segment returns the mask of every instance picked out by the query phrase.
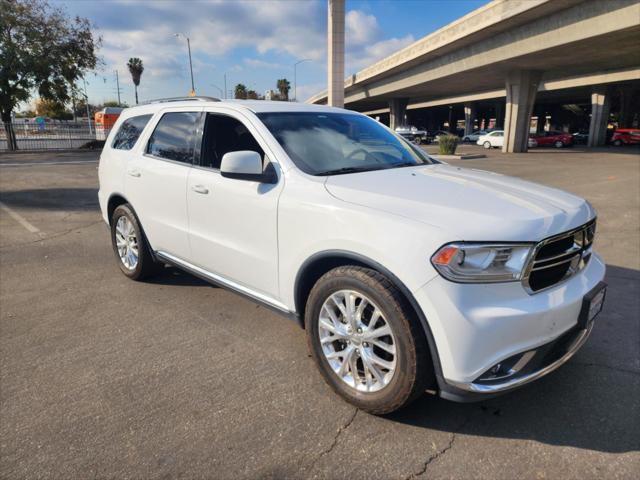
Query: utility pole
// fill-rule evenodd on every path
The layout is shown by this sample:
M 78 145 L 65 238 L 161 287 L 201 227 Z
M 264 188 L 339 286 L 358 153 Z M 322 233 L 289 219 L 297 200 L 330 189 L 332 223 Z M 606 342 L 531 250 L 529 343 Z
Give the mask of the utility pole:
M 227 99 L 227 76 L 225 71 L 224 76 L 224 99 Z
M 311 61 L 311 59 L 303 59 L 294 63 L 294 101 L 298 102 L 297 101 L 297 65 L 304 62 L 309 61 Z
M 116 87 L 117 92 L 118 102 L 118 106 L 122 105 L 121 104 L 120 91 L 119 82 L 119 78 L 118 71 L 117 69 L 115 70 L 117 89 Z
M 84 75 L 82 78 L 83 80 L 84 90 L 85 104 L 86 108 L 89 131 L 90 135 L 93 135 L 92 126 L 92 122 L 90 116 L 90 111 L 88 98 L 86 82 Z
M 176 38 L 181 37 L 185 38 L 187 42 L 188 52 L 190 71 L 191 85 L 191 89 L 190 96 L 195 96 L 196 94 L 195 90 L 193 73 L 192 60 L 190 44 L 190 40 L 188 36 L 182 33 L 176 33 L 172 35 L 176 37 Z

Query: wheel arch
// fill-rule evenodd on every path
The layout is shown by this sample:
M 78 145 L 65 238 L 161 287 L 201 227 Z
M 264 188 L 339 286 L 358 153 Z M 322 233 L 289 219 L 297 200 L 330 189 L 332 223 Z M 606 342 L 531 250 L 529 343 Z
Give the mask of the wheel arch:
M 432 361 L 435 376 L 439 387 L 442 388 L 445 384 L 437 348 L 434 337 L 426 317 L 412 293 L 400 279 L 384 266 L 374 260 L 360 254 L 348 251 L 336 250 L 330 250 L 317 253 L 308 258 L 301 266 L 296 276 L 294 287 L 294 295 L 295 307 L 299 320 L 300 325 L 304 328 L 304 312 L 309 294 L 314 285 L 320 277 L 330 270 L 339 266 L 354 265 L 373 269 L 383 274 L 392 282 L 409 304 L 413 312 L 419 320 L 425 335 Z
M 112 216 L 114 212 L 117 207 L 124 204 L 129 203 L 125 197 L 121 194 L 117 193 L 113 193 L 109 198 L 107 204 L 107 213 L 109 225 L 111 225 Z

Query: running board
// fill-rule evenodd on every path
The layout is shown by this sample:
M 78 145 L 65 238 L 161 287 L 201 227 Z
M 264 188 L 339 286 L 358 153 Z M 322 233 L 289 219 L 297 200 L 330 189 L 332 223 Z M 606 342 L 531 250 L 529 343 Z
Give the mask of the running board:
M 268 296 L 250 289 L 249 288 L 199 267 L 163 251 L 155 251 L 154 256 L 159 260 L 189 273 L 208 282 L 233 291 L 270 309 L 275 312 L 294 320 L 303 328 L 303 324 L 302 320 L 298 314 L 289 310 L 284 304 Z

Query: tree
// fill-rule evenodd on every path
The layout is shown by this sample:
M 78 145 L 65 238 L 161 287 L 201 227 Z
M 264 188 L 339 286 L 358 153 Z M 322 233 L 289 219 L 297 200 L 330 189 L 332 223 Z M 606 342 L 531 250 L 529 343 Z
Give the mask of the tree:
M 94 38 L 89 21 L 81 17 L 69 18 L 64 10 L 58 7 L 53 7 L 45 0 L 0 0 L 0 117 L 5 125 L 9 150 L 18 149 L 11 123 L 12 112 L 19 103 L 27 101 L 36 89 L 40 98 L 66 104 L 75 91 L 74 83 L 86 72 L 95 68 L 99 61 L 96 54 L 101 42 L 100 37 Z
M 290 86 L 290 82 L 285 78 L 282 78 L 277 80 L 277 85 L 276 85 L 279 92 L 279 99 L 284 101 L 288 101 L 289 97 Z
M 249 99 L 259 99 L 258 93 L 253 90 L 248 90 L 247 93 L 246 98 Z
M 245 85 L 240 83 L 235 86 L 235 93 L 234 97 L 237 99 L 246 99 L 247 97 L 247 90 Z
M 71 119 L 74 115 L 68 111 L 63 103 L 58 101 L 41 98 L 36 101 L 36 112 L 37 116 L 46 117 L 54 119 L 67 120 Z
M 128 108 L 128 104 L 126 102 L 118 103 L 119 102 L 115 100 L 111 100 L 109 101 L 105 101 L 102 107 L 113 107 Z
M 127 66 L 131 75 L 134 85 L 136 106 L 138 103 L 138 96 L 137 89 L 140 83 L 141 76 L 144 70 L 143 63 L 141 59 L 136 57 L 133 57 L 128 60 Z

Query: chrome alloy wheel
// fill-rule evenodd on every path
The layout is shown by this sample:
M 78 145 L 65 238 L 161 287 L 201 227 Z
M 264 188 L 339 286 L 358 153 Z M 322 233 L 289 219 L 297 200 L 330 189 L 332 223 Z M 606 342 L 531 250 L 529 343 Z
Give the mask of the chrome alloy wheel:
M 340 290 L 330 295 L 325 301 L 320 311 L 318 332 L 323 353 L 331 368 L 341 380 L 351 387 L 363 392 L 377 392 L 389 384 L 396 370 L 396 342 L 390 326 L 377 306 L 362 293 L 352 290 Z
M 139 252 L 139 248 L 135 230 L 133 223 L 124 215 L 118 218 L 115 229 L 115 235 L 117 251 L 121 261 L 126 268 L 130 270 L 134 270 L 138 264 Z

